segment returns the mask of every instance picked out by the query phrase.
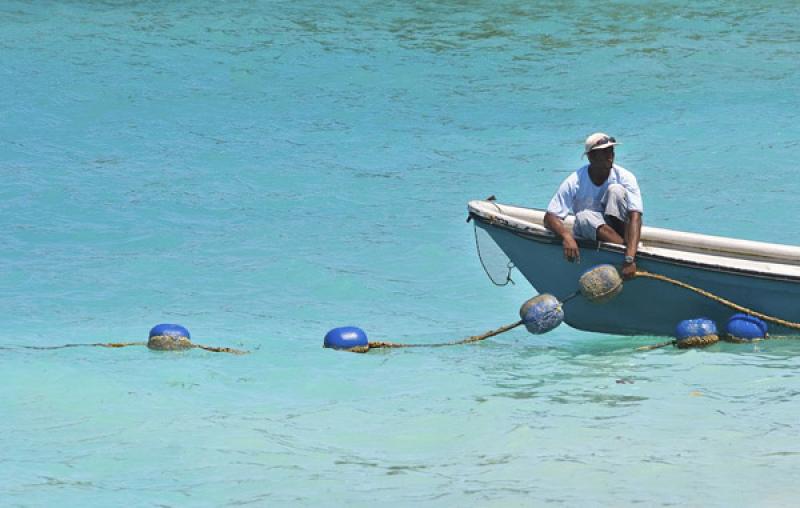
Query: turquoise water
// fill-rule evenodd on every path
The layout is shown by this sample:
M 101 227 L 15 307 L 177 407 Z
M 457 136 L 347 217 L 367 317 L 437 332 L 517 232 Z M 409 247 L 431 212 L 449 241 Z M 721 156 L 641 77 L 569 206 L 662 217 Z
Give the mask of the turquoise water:
M 2 337 L 0 355 L 0 500 L 10 506 L 532 506 L 732 506 L 794 506 L 799 492 L 800 343 L 777 341 L 754 346 L 720 345 L 701 351 L 632 351 L 655 339 L 605 336 L 562 328 L 539 338 L 518 329 L 475 346 L 350 354 L 321 349 L 323 334 L 334 326 L 359 325 L 375 340 L 432 341 L 459 339 L 515 320 L 518 306 L 535 291 L 516 273 L 517 285 L 498 289 L 487 281 L 475 254 L 471 225 L 464 223 L 466 201 L 496 194 L 501 201 L 543 207 L 561 180 L 579 165 L 585 135 L 601 129 L 619 137 L 618 162 L 637 174 L 645 196 L 646 225 L 798 244 L 797 179 L 800 12 L 788 2 L 612 2 L 405 2 L 11 2 L 0 4 L 0 212 Z M 155 353 L 142 348 L 30 351 L 11 346 L 144 340 L 151 325 L 175 321 L 191 329 L 195 342 L 248 349 L 252 354 L 240 357 L 203 352 Z

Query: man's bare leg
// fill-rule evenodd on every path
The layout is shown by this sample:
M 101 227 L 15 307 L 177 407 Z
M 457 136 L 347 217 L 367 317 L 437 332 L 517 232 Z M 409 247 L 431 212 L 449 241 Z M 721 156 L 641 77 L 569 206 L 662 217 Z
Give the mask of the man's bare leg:
M 604 217 L 608 225 L 622 237 L 625 238 L 626 236 L 626 223 L 623 221 L 613 216 L 609 215 L 605 215 Z
M 604 224 L 598 227 L 596 232 L 597 240 L 600 241 L 624 245 L 624 240 L 622 236 L 618 233 L 610 226 L 606 224 Z

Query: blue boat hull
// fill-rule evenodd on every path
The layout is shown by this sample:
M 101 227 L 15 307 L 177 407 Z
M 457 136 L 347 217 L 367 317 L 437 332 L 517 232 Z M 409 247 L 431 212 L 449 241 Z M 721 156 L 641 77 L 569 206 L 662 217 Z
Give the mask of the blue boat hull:
M 707 297 L 663 281 L 639 277 L 625 282 L 623 292 L 611 301 L 603 304 L 594 304 L 579 296 L 564 304 L 565 321 L 568 325 L 581 330 L 623 335 L 674 336 L 676 326 L 681 320 L 704 317 L 714 320 L 722 332 L 727 321 L 736 311 Z M 666 276 L 705 290 L 730 301 L 756 311 L 790 321 L 800 322 L 800 279 L 781 277 L 771 277 L 767 274 L 705 266 L 640 254 L 637 258 L 637 269 Z M 606 263 L 621 266 L 624 255 L 619 247 L 587 241 L 580 241 L 581 263 L 570 263 L 565 260 L 560 239 L 549 235 L 527 234 L 476 218 L 477 226 L 485 230 L 539 293 L 550 293 L 561 299 L 577 290 L 578 279 L 587 270 L 597 265 Z M 769 324 L 770 335 L 798 335 L 797 330 Z

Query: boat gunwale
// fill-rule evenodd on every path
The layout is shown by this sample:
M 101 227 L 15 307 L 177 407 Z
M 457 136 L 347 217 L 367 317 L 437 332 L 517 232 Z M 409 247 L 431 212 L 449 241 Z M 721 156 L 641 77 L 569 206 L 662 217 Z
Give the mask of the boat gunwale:
M 756 269 L 742 268 L 704 262 L 695 260 L 681 259 L 647 251 L 646 245 L 636 253 L 638 258 L 656 261 L 673 265 L 700 269 L 722 273 L 736 274 L 758 278 L 795 283 L 800 282 L 800 275 L 776 274 Z M 535 225 L 545 231 L 539 231 L 533 228 L 515 224 L 493 214 L 482 215 L 469 206 L 469 218 L 485 224 L 509 231 L 518 236 L 542 243 L 558 244 L 560 241 L 557 235 L 541 226 Z M 578 245 L 582 247 L 613 252 L 624 253 L 624 246 L 611 243 L 594 241 L 580 238 L 576 238 Z M 783 263 L 782 266 L 796 266 Z M 500 215 L 508 215 L 500 212 Z

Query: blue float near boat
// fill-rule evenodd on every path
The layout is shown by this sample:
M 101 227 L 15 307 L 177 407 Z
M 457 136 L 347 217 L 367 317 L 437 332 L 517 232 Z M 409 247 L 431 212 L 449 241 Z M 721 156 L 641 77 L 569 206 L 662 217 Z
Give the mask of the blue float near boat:
M 753 310 L 788 321 L 800 322 L 800 247 L 698 234 L 643 226 L 637 257 L 637 268 L 686 283 Z M 581 263 L 565 262 L 561 240 L 543 226 L 544 210 L 505 205 L 492 201 L 471 201 L 468 206 L 469 214 L 479 228 L 484 229 L 539 293 L 551 293 L 561 298 L 577 289 L 577 281 L 587 269 L 599 264 L 621 266 L 625 248 L 621 245 L 579 239 Z M 637 278 L 625 282 L 624 291 L 605 304 L 592 303 L 585 298 L 574 298 L 564 303 L 564 322 L 577 329 L 611 334 L 673 336 L 678 322 L 694 316 L 704 316 L 719 323 L 726 323 L 734 313 L 728 306 L 689 290 L 652 278 Z M 772 324 L 769 332 L 774 335 L 797 335 L 799 331 Z M 565 223 L 571 228 L 573 219 L 569 217 Z

